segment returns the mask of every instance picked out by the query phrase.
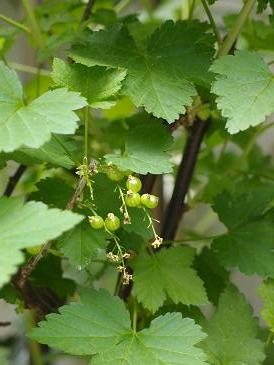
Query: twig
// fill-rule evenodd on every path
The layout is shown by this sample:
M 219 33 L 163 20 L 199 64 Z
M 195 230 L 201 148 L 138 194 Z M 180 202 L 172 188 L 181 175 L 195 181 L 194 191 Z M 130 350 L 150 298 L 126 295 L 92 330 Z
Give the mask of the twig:
M 27 281 L 29 277 L 35 269 L 42 258 L 45 257 L 50 247 L 51 247 L 52 241 L 49 241 L 44 245 L 39 253 L 31 259 L 25 266 L 20 269 L 17 274 L 13 277 L 12 281 L 14 285 L 22 297 L 26 306 L 27 307 L 34 310 L 38 317 L 39 318 L 43 318 L 47 313 L 54 312 L 61 305 L 62 305 L 51 291 L 45 288 L 34 288 L 32 284 Z M 67 205 L 66 209 L 72 210 L 76 204 L 77 198 L 82 192 L 85 186 L 85 179 L 82 177 L 79 181 L 73 194 Z
M 33 256 L 27 264 L 19 270 L 13 281 L 14 285 L 22 292 L 22 291 L 26 285 L 28 278 L 35 269 L 38 264 L 41 260 L 47 253 L 52 244 L 52 241 L 48 241 L 42 248 L 40 252 L 35 256 Z M 75 206 L 78 198 L 81 194 L 86 184 L 86 180 L 85 177 L 81 177 L 79 180 L 74 192 L 66 207 L 67 210 L 72 210 Z M 91 170 L 94 169 L 94 162 L 92 161 L 89 166 Z
M 216 24 L 206 0 L 201 0 L 201 2 L 203 6 L 208 18 L 211 25 L 213 31 L 216 37 L 217 42 L 219 47 L 220 47 L 222 43 L 222 39 Z
M 183 157 L 178 172 L 173 193 L 165 214 L 165 220 L 163 226 L 162 237 L 166 240 L 173 240 L 175 236 L 179 223 L 186 207 L 185 202 L 186 195 L 188 191 L 193 174 L 202 140 L 205 133 L 208 127 L 208 122 L 206 122 L 196 119 L 190 131 L 190 134 L 185 147 Z
M 44 49 L 45 44 L 41 30 L 38 23 L 33 9 L 33 5 L 32 0 L 22 0 L 22 4 L 28 21 L 31 32 L 32 35 L 37 45 L 40 49 Z
M 11 325 L 11 322 L 0 322 L 0 327 L 7 327 Z
M 6 16 L 2 14 L 0 14 L 0 20 L 4 21 L 9 24 L 29 34 L 30 33 L 31 33 L 30 29 L 26 26 Z
M 228 54 L 234 43 L 238 37 L 245 22 L 253 8 L 255 6 L 256 0 L 247 0 L 244 4 L 242 9 L 239 14 L 234 25 L 231 30 L 228 34 L 221 47 L 219 50 L 218 56 L 223 56 L 227 54 Z
M 11 196 L 16 186 L 26 169 L 26 166 L 21 164 L 17 169 L 15 173 L 9 179 L 8 183 L 4 192 L 3 195 L 9 197 Z
M 81 22 L 83 22 L 89 19 L 91 15 L 92 9 L 95 3 L 95 0 L 89 0 L 87 4 L 81 20 Z
M 32 74 L 36 74 L 39 72 L 40 75 L 46 76 L 50 76 L 51 74 L 51 72 L 49 70 L 37 68 L 37 67 L 26 65 L 14 62 L 8 62 L 8 65 L 12 68 L 20 72 L 23 72 Z

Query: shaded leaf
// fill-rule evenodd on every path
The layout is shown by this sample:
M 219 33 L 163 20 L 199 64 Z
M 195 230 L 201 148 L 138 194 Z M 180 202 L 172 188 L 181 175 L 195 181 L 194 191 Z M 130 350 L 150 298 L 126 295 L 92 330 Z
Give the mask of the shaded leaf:
M 191 304 L 203 304 L 207 303 L 207 296 L 201 280 L 197 275 L 196 271 L 191 266 L 194 256 L 194 251 L 189 248 L 179 248 L 163 249 L 160 252 L 153 255 L 144 254 L 140 254 L 132 263 L 134 271 L 134 283 L 133 292 L 139 302 L 145 307 L 154 312 L 161 306 L 168 296 L 174 303 Z
M 23 260 L 23 255 L 20 250 L 21 249 L 38 245 L 43 243 L 58 236 L 78 223 L 83 219 L 80 215 L 67 211 L 61 211 L 57 209 L 49 209 L 43 203 L 33 202 L 29 202 L 24 205 L 22 198 L 6 198 L 4 197 L 0 199 L 0 287 L 9 280 L 10 275 L 14 272 L 16 268 Z
M 198 326 L 190 318 L 183 319 L 180 313 L 167 314 L 153 320 L 149 328 L 136 333 L 130 327 L 130 318 L 123 302 L 116 297 L 112 297 L 106 291 L 82 290 L 80 303 L 68 305 L 60 308 L 60 314 L 50 314 L 45 321 L 40 323 L 38 328 L 31 331 L 31 337 L 40 342 L 69 353 L 79 355 L 95 355 L 92 359 L 92 364 L 96 365 L 111 364 L 123 364 L 134 365 L 138 364 L 149 365 L 155 364 L 164 365 L 170 365 L 175 363 L 179 365 L 205 365 L 205 357 L 202 351 L 195 346 L 203 339 L 204 335 Z
M 55 58 L 53 64 L 53 70 L 52 77 L 54 81 L 58 86 L 65 87 L 72 91 L 80 92 L 87 100 L 90 106 L 94 108 L 108 108 L 114 105 L 116 103 L 111 98 L 119 91 L 122 85 L 121 83 L 127 74 L 125 70 L 108 69 L 104 67 L 88 67 L 78 64 L 67 64 L 63 61 L 61 59 Z
M 230 287 L 221 295 L 217 310 L 213 318 L 207 324 L 205 329 L 208 335 L 201 345 L 201 348 L 205 351 L 208 356 L 208 361 L 210 365 L 237 365 L 241 364 L 248 365 L 261 365 L 265 357 L 264 352 L 264 343 L 257 339 L 257 322 L 252 315 L 252 310 L 250 306 L 245 300 L 244 295 L 239 294 L 235 288 Z
M 121 25 L 116 25 L 106 30 L 93 33 L 84 45 L 75 46 L 69 55 L 77 62 L 90 66 L 107 66 L 117 68 L 123 68 L 127 70 L 127 75 L 123 85 L 122 93 L 129 96 L 137 107 L 144 106 L 147 112 L 151 113 L 155 116 L 163 118 L 171 123 L 186 111 L 185 107 L 192 105 L 192 97 L 196 95 L 196 91 L 192 82 L 208 86 L 210 79 L 208 70 L 213 53 L 213 37 L 206 33 L 207 25 L 194 21 L 185 22 L 181 21 L 174 23 L 168 20 L 149 37 L 144 47 L 139 48 L 126 28 Z
M 255 126 L 265 121 L 266 117 L 274 111 L 274 78 L 267 65 L 260 55 L 246 51 L 238 51 L 234 56 L 230 55 L 222 57 L 214 62 L 210 70 L 218 74 L 216 80 L 212 85 L 212 92 L 217 95 L 217 103 L 218 107 L 221 111 L 223 116 L 227 118 L 226 127 L 229 133 L 233 134 L 245 130 L 251 126 Z

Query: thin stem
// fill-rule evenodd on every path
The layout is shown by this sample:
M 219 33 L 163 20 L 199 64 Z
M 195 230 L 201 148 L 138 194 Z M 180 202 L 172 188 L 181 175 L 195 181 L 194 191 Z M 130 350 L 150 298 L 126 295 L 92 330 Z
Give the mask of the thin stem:
M 182 1 L 181 12 L 181 19 L 188 19 L 189 17 L 190 8 L 189 4 L 189 0 L 180 0 Z
M 92 11 L 92 9 L 95 3 L 95 0 L 89 0 L 87 4 L 81 20 L 81 22 L 84 22 L 90 18 Z
M 217 160 L 217 164 L 223 157 L 228 143 L 228 139 L 226 139 L 223 144 L 221 148 L 219 156 Z
M 13 62 L 8 62 L 8 65 L 12 68 L 20 72 L 23 72 L 33 74 L 37 74 L 37 73 L 39 69 L 39 74 L 45 76 L 50 76 L 51 74 L 51 72 L 45 69 L 40 69 L 36 67 L 22 64 Z
M 149 226 L 147 227 L 151 227 L 153 234 L 155 238 L 158 236 L 154 226 L 153 220 L 149 213 L 147 211 L 145 207 L 142 208 L 145 214 L 149 221 Z
M 228 34 L 222 45 L 220 49 L 219 48 L 218 56 L 222 56 L 227 55 L 233 46 L 233 45 L 240 33 L 243 26 L 254 6 L 256 2 L 256 0 L 247 0 L 244 4 L 238 16 L 234 25 Z
M 265 346 L 266 348 L 270 346 L 272 343 L 273 345 L 273 340 L 274 334 L 271 332 L 270 332 L 267 338 Z
M 2 14 L 0 14 L 0 19 L 13 26 L 29 34 L 30 32 L 31 34 L 31 30 L 26 26 L 6 16 Z
M 53 134 L 52 133 L 52 138 L 56 140 L 56 141 L 64 151 L 66 154 L 73 162 L 75 166 L 78 166 L 80 163 L 70 152 L 67 148 L 58 137 L 57 135 Z
M 87 105 L 84 109 L 84 128 L 85 126 L 84 135 L 84 155 L 87 159 L 88 158 L 88 154 L 89 132 L 89 108 Z
M 132 0 L 121 0 L 115 7 L 114 9 L 116 12 L 117 13 L 121 12 L 131 1 Z
M 130 216 L 128 212 L 127 206 L 125 201 L 124 196 L 122 189 L 118 184 L 117 186 L 119 193 L 121 201 L 122 199 L 122 204 L 121 209 L 124 215 L 125 220 L 130 224 L 131 222 Z
M 44 40 L 40 29 L 38 24 L 34 13 L 33 8 L 32 0 L 22 0 L 23 7 L 25 11 L 29 25 L 30 29 L 31 29 L 31 33 L 36 42 L 37 46 L 42 49 L 43 47 L 44 49 Z
M 43 365 L 44 363 L 42 355 L 41 348 L 38 342 L 34 341 L 29 338 L 28 337 L 28 342 L 31 360 L 34 365 Z M 25 314 L 25 320 L 27 331 L 28 332 L 30 332 L 35 326 L 35 322 L 33 313 L 30 311 L 26 311 Z
M 45 257 L 52 244 L 52 241 L 49 241 L 43 245 L 39 253 L 31 258 L 29 262 L 24 266 L 20 269 L 18 273 L 13 280 L 14 284 L 19 291 L 23 292 L 26 285 L 29 277 L 43 257 Z M 83 175 L 79 180 L 72 196 L 67 204 L 66 209 L 69 210 L 73 210 L 77 202 L 78 197 L 80 196 L 84 189 L 86 185 L 86 180 Z M 94 168 L 94 161 L 92 161 L 89 166 L 90 170 Z
M 209 7 L 207 3 L 207 0 L 201 0 L 201 2 L 203 6 L 208 18 L 211 25 L 213 31 L 216 37 L 217 42 L 219 47 L 220 47 L 222 43 L 222 39 L 220 34 L 213 16 Z
M 6 187 L 3 195 L 9 197 L 11 196 L 17 184 L 26 170 L 26 166 L 24 165 L 19 165 L 19 166 L 15 172 L 9 179 L 8 183 Z
M 193 18 L 194 12 L 196 5 L 196 0 L 192 0 L 192 1 L 189 12 L 189 20 L 191 20 Z
M 133 332 L 136 333 L 137 331 L 137 325 L 138 315 L 136 305 L 134 302 L 133 315 L 132 322 Z

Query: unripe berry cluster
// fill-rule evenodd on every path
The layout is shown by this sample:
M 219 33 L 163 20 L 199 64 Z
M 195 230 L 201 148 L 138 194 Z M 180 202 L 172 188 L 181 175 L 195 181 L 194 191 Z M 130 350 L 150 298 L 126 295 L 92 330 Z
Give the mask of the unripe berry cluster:
M 163 241 L 161 237 L 157 235 L 154 226 L 154 221 L 155 221 L 147 211 L 147 209 L 153 209 L 157 207 L 160 199 L 154 195 L 145 193 L 141 195 L 140 192 L 142 188 L 142 183 L 139 177 L 134 176 L 128 171 L 120 171 L 115 165 L 108 165 L 103 167 L 103 170 L 110 180 L 117 182 L 121 181 L 126 177 L 125 185 L 127 190 L 125 191 L 118 182 L 115 191 L 119 191 L 119 196 L 122 202 L 120 210 L 124 217 L 123 224 L 131 224 L 131 218 L 127 208 L 142 208 L 149 222 L 148 226 L 152 228 L 154 239 L 151 244 L 152 247 L 156 249 L 161 245 Z M 91 209 L 94 215 L 88 217 L 90 224 L 93 229 L 105 229 L 111 237 L 115 245 L 113 250 L 107 253 L 107 258 L 111 261 L 117 264 L 117 269 L 121 274 L 122 283 L 126 285 L 132 280 L 132 275 L 127 270 L 125 262 L 130 256 L 119 243 L 119 237 L 114 233 L 120 228 L 121 224 L 120 218 L 113 213 L 108 213 L 105 219 L 96 213 L 92 206 Z
M 111 232 L 113 232 L 119 229 L 120 227 L 120 219 L 112 213 L 108 213 L 107 218 L 106 216 L 105 221 L 101 216 L 97 215 L 89 216 L 89 221 L 92 228 L 97 229 L 101 229 L 105 227 L 105 229 Z

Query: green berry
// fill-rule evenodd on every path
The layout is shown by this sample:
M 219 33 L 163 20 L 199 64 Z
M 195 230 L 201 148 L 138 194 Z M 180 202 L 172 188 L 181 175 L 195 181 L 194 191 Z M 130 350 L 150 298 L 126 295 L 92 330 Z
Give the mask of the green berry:
M 104 226 L 104 221 L 102 217 L 97 215 L 93 215 L 95 216 L 90 216 L 89 219 L 90 224 L 92 228 L 97 229 L 102 229 Z
M 141 202 L 141 198 L 139 193 L 134 192 L 130 191 L 128 191 L 125 197 L 125 201 L 127 206 L 130 207 L 137 207 L 139 206 Z
M 125 175 L 124 174 L 124 173 L 120 171 L 114 166 L 110 166 L 107 172 L 106 173 L 108 178 L 113 181 L 119 181 L 123 179 Z
M 130 175 L 127 180 L 126 185 L 128 190 L 136 193 L 140 191 L 142 187 L 142 185 L 141 180 L 137 177 Z
M 109 213 L 107 216 L 106 220 L 105 218 L 105 225 L 106 229 L 112 232 L 118 230 L 120 226 L 120 219 L 112 213 Z
M 158 206 L 159 198 L 157 196 L 149 194 L 143 194 L 141 197 L 141 203 L 146 207 L 152 209 L 157 207 Z

